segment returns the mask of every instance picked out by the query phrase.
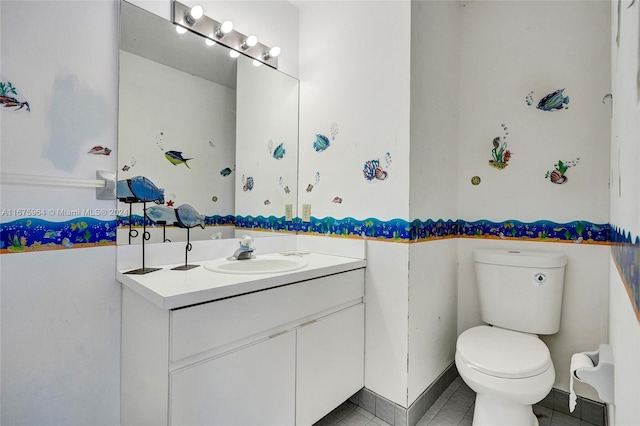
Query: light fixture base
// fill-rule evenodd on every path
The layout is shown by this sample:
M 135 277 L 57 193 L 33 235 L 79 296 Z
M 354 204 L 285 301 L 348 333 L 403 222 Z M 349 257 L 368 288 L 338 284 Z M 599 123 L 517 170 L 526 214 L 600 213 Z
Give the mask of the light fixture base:
M 217 43 L 240 52 L 244 55 L 277 69 L 278 67 L 278 58 L 273 56 L 265 55 L 271 48 L 259 42 L 254 46 L 243 49 L 242 44 L 247 38 L 247 36 L 235 30 L 233 30 L 221 37 L 216 39 Z M 189 14 L 191 8 L 182 3 L 174 0 L 173 5 L 173 23 L 189 29 L 189 30 L 206 38 L 211 38 L 211 35 L 216 33 L 216 30 L 220 27 L 221 23 L 205 15 L 204 15 L 192 25 L 187 22 L 185 17 Z

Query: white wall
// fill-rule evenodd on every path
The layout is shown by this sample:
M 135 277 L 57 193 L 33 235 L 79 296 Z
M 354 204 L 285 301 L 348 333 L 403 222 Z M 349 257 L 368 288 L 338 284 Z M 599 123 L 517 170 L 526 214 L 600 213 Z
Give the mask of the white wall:
M 459 123 L 460 117 L 459 82 L 464 69 L 460 68 L 460 15 L 461 8 L 459 2 L 446 1 L 416 1 L 411 3 L 411 91 L 410 198 L 410 218 L 415 219 L 458 219 L 458 214 Z
M 300 76 L 301 84 L 300 125 L 299 204 L 310 203 L 312 216 L 340 218 L 352 217 L 361 220 L 374 217 L 380 220 L 387 220 L 398 217 L 408 219 L 409 171 L 410 2 L 360 1 L 335 2 L 311 1 L 298 3 L 300 10 Z M 365 180 L 363 173 L 364 162 L 379 158 L 384 168 L 387 151 L 392 156 L 386 180 Z M 331 127 L 334 122 L 340 129 L 328 149 L 317 153 L 312 146 L 318 133 L 331 137 Z M 380 37 L 380 29 L 394 25 L 393 37 Z M 315 185 L 311 193 L 304 190 L 309 183 Z M 342 198 L 342 203 L 331 203 L 335 196 Z M 316 184 L 316 172 L 321 177 Z
M 1 167 L 3 173 L 22 173 L 47 176 L 95 179 L 96 169 L 115 170 L 116 165 L 117 117 L 117 64 L 118 58 L 117 5 L 110 1 L 101 1 L 74 6 L 74 2 L 13 1 L 4 3 L 2 17 L 2 80 L 11 82 L 18 90 L 20 100 L 28 100 L 32 112 L 2 108 L 2 149 Z M 14 185 L 2 185 L 2 207 L 9 209 L 29 208 L 46 210 L 71 209 L 113 209 L 113 201 L 96 201 L 94 189 L 71 189 Z M 86 154 L 96 144 L 115 150 L 108 156 Z M 96 13 L 104 17 L 96 24 L 87 22 L 84 15 Z M 63 221 L 70 218 L 58 214 L 38 216 L 53 221 Z M 3 216 L 1 221 L 11 221 L 18 217 Z M 97 217 L 101 220 L 115 219 L 113 215 Z M 67 25 L 70 20 L 76 21 L 76 25 Z M 56 50 L 51 46 L 65 46 Z M 28 22 L 22 17 L 30 15 Z
M 549 220 L 561 223 L 583 219 L 599 224 L 608 223 L 608 141 L 610 109 L 601 99 L 609 90 L 609 2 L 531 2 L 464 2 L 461 11 L 459 190 L 460 218 L 468 220 L 488 219 L 496 222 L 510 219 L 525 222 Z M 569 385 L 569 361 L 572 353 L 596 349 L 597 345 L 608 341 L 607 316 L 607 287 L 608 275 L 607 246 L 472 239 L 460 239 L 458 279 L 458 333 L 480 323 L 470 250 L 481 247 L 506 248 L 565 252 L 570 260 L 566 272 L 561 331 L 556 335 L 543 338 L 550 349 L 556 372 L 555 387 L 566 391 Z M 493 137 L 505 136 L 502 123 L 508 128 L 507 142 L 514 155 L 505 169 L 499 171 L 489 166 Z M 542 96 L 562 87 L 570 99 L 567 110 L 548 112 L 534 108 Z M 545 179 L 545 173 L 559 160 L 570 160 L 580 156 L 579 164 L 567 172 L 568 183 L 556 185 Z M 597 396 L 591 388 L 577 385 L 577 393 L 596 400 Z M 534 92 L 534 103 L 529 107 L 524 100 L 530 91 Z M 482 177 L 481 185 L 473 186 L 469 180 L 476 175 Z
M 459 103 L 458 86 L 460 75 L 459 61 L 460 41 L 460 3 L 447 1 L 411 2 L 411 80 L 410 219 L 458 219 L 458 137 Z M 408 388 L 408 406 L 453 362 L 457 335 L 457 239 L 421 242 L 409 245 Z
M 459 188 L 460 218 L 468 220 L 488 219 L 495 221 L 514 219 L 524 222 L 548 220 L 562 223 L 577 220 L 585 220 L 597 223 L 608 223 L 608 151 L 610 106 L 602 103 L 603 96 L 610 91 L 609 51 L 609 1 L 473 1 L 465 3 L 461 11 Z M 493 139 L 498 136 L 505 137 L 501 124 L 508 128 L 507 143 L 513 155 L 505 169 L 498 170 L 489 166 Z M 570 99 L 568 109 L 550 112 L 538 110 L 535 106 L 544 95 L 563 88 Z M 580 163 L 567 172 L 568 182 L 561 185 L 552 184 L 544 175 L 559 160 L 568 161 L 580 157 Z M 534 92 L 534 105 L 528 106 L 524 100 L 530 91 Z M 473 186 L 469 180 L 476 175 L 482 179 L 481 185 Z
M 611 138 L 611 224 L 636 240 L 640 234 L 640 191 L 638 162 L 640 158 L 638 143 L 640 136 L 640 83 L 638 79 L 640 72 L 640 9 L 637 3 L 630 8 L 631 1 L 623 1 L 619 6 L 617 2 L 611 2 L 611 42 L 612 46 L 611 65 L 613 102 Z M 609 340 L 613 350 L 615 365 L 615 424 L 627 426 L 640 424 L 640 343 L 640 306 L 634 306 L 633 297 L 638 297 L 637 293 L 640 289 L 638 285 L 638 244 L 611 247 L 614 259 L 617 251 L 630 251 L 633 255 L 625 259 L 622 265 L 612 259 L 610 266 Z M 630 284 L 635 284 L 635 295 L 631 288 Z M 618 6 L 621 13 L 618 17 Z
M 0 257 L 2 388 L 1 424 L 98 424 L 111 425 L 119 423 L 119 356 L 120 286 L 115 280 L 115 247 L 106 247 L 4 255 Z M 94 179 L 96 169 L 116 170 L 117 64 L 118 53 L 117 3 L 108 1 L 94 2 L 14 2 L 2 2 L 1 28 L 2 38 L 2 78 L 11 82 L 30 103 L 31 112 L 3 109 L 1 126 L 2 172 L 9 172 Z M 115 208 L 115 201 L 95 201 L 95 190 L 2 185 L 2 208 L 76 209 Z M 85 153 L 96 144 L 115 149 L 111 156 L 94 156 Z M 47 220 L 58 221 L 65 217 L 49 216 Z M 97 219 L 113 220 L 114 216 Z
M 296 3 L 300 9 L 300 78 L 301 82 L 300 123 L 299 205 L 310 203 L 312 217 L 352 218 L 363 220 L 372 217 L 382 221 L 400 217 L 408 221 L 409 186 L 410 3 L 394 1 L 340 2 L 305 1 Z M 406 406 L 407 400 L 407 371 L 408 247 L 404 244 L 369 241 L 366 286 L 366 332 L 365 387 L 394 402 Z M 379 158 L 384 168 L 387 151 L 391 157 L 387 179 L 369 181 L 364 178 L 363 165 L 367 161 Z M 331 137 L 331 127 L 335 123 L 339 130 L 326 151 L 316 152 L 312 146 L 318 133 Z M 380 29 L 393 28 L 393 35 L 381 36 Z M 343 203 L 333 203 L 334 196 L 342 198 Z M 314 184 L 312 191 L 304 191 L 308 184 Z M 317 172 L 321 180 L 316 181 Z
M 2 425 L 27 424 L 37 425 L 68 424 L 119 425 L 120 373 L 120 286 L 115 280 L 115 246 L 101 248 L 56 251 L 0 256 L 2 291 Z
M 457 302 L 458 290 L 456 284 L 458 272 L 458 242 L 456 238 L 411 245 L 409 263 L 410 270 L 408 332 L 409 341 L 408 354 L 408 404 L 411 405 L 420 394 L 453 362 L 457 335 L 458 311 Z
M 612 346 L 615 365 L 614 385 L 615 403 L 615 412 L 614 419 L 616 425 L 629 426 L 640 424 L 640 407 L 638 400 L 640 393 L 640 342 L 640 321 L 636 315 L 630 302 L 628 294 L 614 262 L 611 262 L 610 277 L 610 299 L 609 304 L 610 318 L 609 342 Z
M 402 406 L 406 406 L 408 379 L 407 357 L 408 343 L 408 290 L 407 281 L 408 275 L 409 253 L 406 245 L 371 241 L 367 241 L 367 266 L 365 280 L 365 387 L 370 390 Z

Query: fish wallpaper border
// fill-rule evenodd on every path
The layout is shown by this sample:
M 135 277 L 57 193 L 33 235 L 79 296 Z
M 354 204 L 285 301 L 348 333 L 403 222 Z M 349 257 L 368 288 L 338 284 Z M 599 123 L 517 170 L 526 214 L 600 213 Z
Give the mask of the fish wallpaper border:
M 622 241 L 628 244 L 627 240 L 616 234 L 613 240 L 610 224 L 597 224 L 582 220 L 565 223 L 560 223 L 544 220 L 526 223 L 514 220 L 495 222 L 488 220 L 467 221 L 460 219 L 414 220 L 394 219 L 386 221 L 370 218 L 362 220 L 349 217 L 338 219 L 332 217 L 318 218 L 312 217 L 310 222 L 302 222 L 300 218 L 288 221 L 282 216 L 205 216 L 204 223 L 208 226 L 234 226 L 238 229 L 272 232 L 280 232 L 353 238 L 371 238 L 383 241 L 403 243 L 415 243 L 450 238 L 474 238 L 588 244 L 617 244 Z M 118 216 L 114 221 L 103 221 L 88 217 L 82 217 L 62 222 L 52 222 L 37 218 L 24 218 L 6 223 L 0 223 L 0 253 L 18 253 L 65 248 L 82 248 L 116 244 L 116 228 L 129 227 L 129 216 Z M 133 215 L 131 219 L 131 227 L 143 227 L 143 216 Z M 157 226 L 147 218 L 146 225 L 152 227 Z
M 257 231 L 280 232 L 296 232 L 298 229 L 300 220 L 298 217 L 291 221 L 286 220 L 285 216 L 278 217 L 274 216 L 265 217 L 260 215 L 261 216 L 235 216 L 235 223 L 236 229 L 241 229 Z
M 103 221 L 90 217 L 78 217 L 67 221 L 61 222 L 48 221 L 40 218 L 24 218 L 0 224 L 0 254 L 24 253 L 49 250 L 86 248 L 107 246 L 116 244 L 116 220 Z
M 631 233 L 621 228 L 611 225 L 611 242 L 612 248 L 611 253 L 614 262 L 628 294 L 638 322 L 640 323 L 640 237 L 636 236 L 632 237 Z
M 459 219 L 459 237 L 466 238 L 507 239 L 584 244 L 611 244 L 611 232 L 609 224 L 597 224 L 582 220 L 565 223 L 560 223 L 544 220 L 526 223 L 515 220 L 509 220 L 501 222 L 494 222 L 487 220 L 481 220 L 470 222 Z
M 374 218 L 360 220 L 349 217 L 342 219 L 327 217 L 321 219 L 312 217 L 310 222 L 302 222 L 297 219 L 299 233 L 357 238 L 362 237 L 398 242 L 412 243 L 447 238 L 469 238 L 502 239 L 588 244 L 610 244 L 610 224 L 597 224 L 582 220 L 565 223 L 560 223 L 544 220 L 527 223 L 514 220 L 499 222 L 480 220 L 471 222 L 464 220 L 439 219 L 415 220 L 409 222 L 403 219 L 393 219 L 385 222 Z

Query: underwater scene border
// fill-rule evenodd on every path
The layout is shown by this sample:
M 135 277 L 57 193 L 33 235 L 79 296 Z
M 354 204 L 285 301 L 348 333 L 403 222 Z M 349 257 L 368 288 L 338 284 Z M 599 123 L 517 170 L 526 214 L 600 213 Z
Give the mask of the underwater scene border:
M 416 220 L 408 221 L 398 218 L 384 221 L 373 218 L 360 220 L 349 217 L 341 219 L 331 217 L 319 218 L 311 217 L 310 222 L 302 222 L 300 218 L 287 223 L 287 228 L 274 230 L 289 230 L 304 234 L 354 238 L 369 238 L 378 240 L 405 243 L 414 243 L 449 238 L 515 239 L 520 240 L 590 244 L 610 244 L 610 224 L 598 224 L 583 220 L 561 223 L 544 220 L 526 223 L 515 220 L 496 222 L 487 220 L 467 221 L 462 219 L 452 220 L 438 219 Z M 236 217 L 236 228 L 254 230 L 273 230 L 258 217 L 249 222 L 240 222 Z M 282 223 L 281 219 L 274 223 Z
M 637 319 L 640 323 L 640 239 L 637 235 L 634 239 L 629 232 L 612 225 L 611 228 L 611 254 L 616 267 L 630 299 Z
M 460 219 L 416 220 L 392 219 L 385 222 L 374 218 L 361 220 L 349 217 L 341 219 L 330 217 L 321 218 L 311 217 L 310 222 L 304 222 L 299 218 L 289 221 L 282 217 L 216 215 L 205 217 L 205 225 L 233 225 L 238 229 L 273 232 L 297 232 L 301 234 L 351 238 L 364 238 L 401 243 L 414 243 L 449 238 L 515 239 L 520 240 L 593 244 L 605 244 L 618 243 L 626 238 L 623 233 L 617 232 L 613 242 L 610 224 L 597 224 L 586 221 L 560 223 L 544 220 L 526 223 L 514 220 L 495 222 L 487 220 L 468 221 Z M 116 244 L 116 228 L 132 226 L 143 227 L 143 216 L 133 215 L 130 220 L 129 216 L 120 216 L 113 220 L 99 220 L 92 217 L 80 217 L 61 222 L 49 221 L 39 218 L 27 217 L 5 223 L 0 223 L 0 254 L 47 250 L 65 248 L 83 248 Z M 147 219 L 145 225 L 151 227 L 160 227 Z
M 19 253 L 62 249 L 100 247 L 116 244 L 116 236 L 117 224 L 116 220 L 99 220 L 92 217 L 77 217 L 70 220 L 60 222 L 31 217 L 27 217 L 5 223 L 0 223 L 0 254 Z

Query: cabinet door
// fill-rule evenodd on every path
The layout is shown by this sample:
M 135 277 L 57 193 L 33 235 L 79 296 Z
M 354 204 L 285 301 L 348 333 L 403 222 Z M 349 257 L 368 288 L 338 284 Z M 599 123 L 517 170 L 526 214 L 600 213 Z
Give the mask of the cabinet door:
M 364 381 L 364 304 L 360 304 L 303 326 L 297 330 L 297 358 L 296 425 L 301 426 L 311 425 L 342 403 L 363 387 Z
M 289 332 L 259 342 L 227 354 L 175 372 L 171 376 L 170 418 L 173 425 L 274 425 L 281 426 L 294 424 L 295 400 L 295 332 Z

